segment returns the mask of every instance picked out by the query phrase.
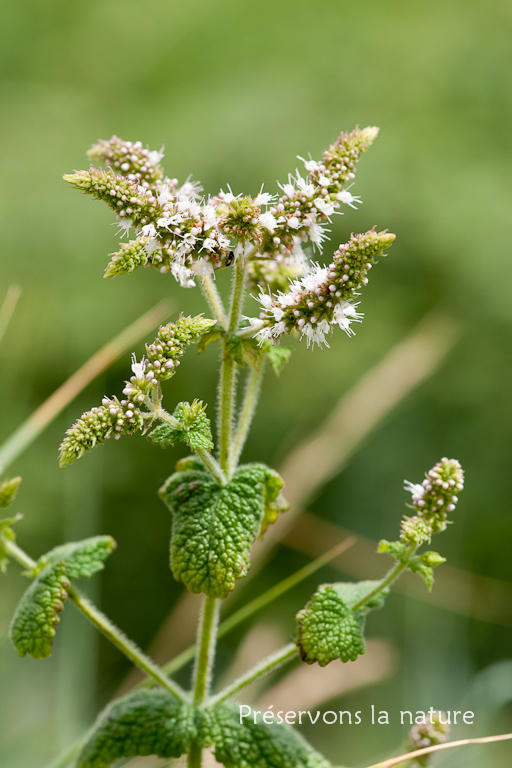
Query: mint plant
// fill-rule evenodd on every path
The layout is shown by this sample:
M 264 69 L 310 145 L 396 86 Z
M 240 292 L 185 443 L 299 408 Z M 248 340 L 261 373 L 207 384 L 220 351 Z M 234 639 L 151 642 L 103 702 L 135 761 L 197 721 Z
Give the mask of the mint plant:
M 417 574 L 432 588 L 435 569 L 445 558 L 423 547 L 446 528 L 465 480 L 457 460 L 442 458 L 418 485 L 406 482 L 413 514 L 403 518 L 397 540 L 380 542 L 379 551 L 394 558 L 394 566 L 380 581 L 322 584 L 296 618 L 296 639 L 218 692 L 211 693 L 220 604 L 249 570 L 252 544 L 287 510 L 280 474 L 261 463 L 239 463 L 255 411 L 263 376 L 269 366 L 278 375 L 293 349 L 280 343 L 286 338 L 304 340 L 309 347 L 329 347 L 328 339 L 338 326 L 350 338 L 363 318 L 359 298 L 372 268 L 396 238 L 386 230 L 356 234 L 337 248 L 328 264 L 310 260 L 314 252 L 321 254 L 332 218 L 346 206 L 356 208 L 362 201 L 350 191 L 359 159 L 377 137 L 378 129 L 370 127 L 341 134 L 319 160 L 303 160 L 305 172 L 291 174 L 278 197 L 262 191 L 255 198 L 224 192 L 206 199 L 198 183 L 167 178 L 160 163 L 164 154 L 115 137 L 91 147 L 89 158 L 106 168 L 91 167 L 64 177 L 71 186 L 107 204 L 115 213 L 121 235 L 128 238 L 111 257 L 104 276 L 113 277 L 151 266 L 188 289 L 198 285 L 205 296 L 208 315 L 182 316 L 161 327 L 140 361 L 132 355 L 131 370 L 121 394 L 108 397 L 83 415 L 67 431 L 60 448 L 60 464 L 64 468 L 107 439 L 140 433 L 161 449 L 183 441 L 192 454 L 181 461 L 158 493 L 172 515 L 170 564 L 174 577 L 192 592 L 204 595 L 191 688 L 188 692 L 135 646 L 74 584 L 100 570 L 116 545 L 111 537 L 102 536 L 58 546 L 34 561 L 17 545 L 13 526 L 20 516 L 0 520 L 0 562 L 3 571 L 9 558 L 20 562 L 31 581 L 11 622 L 10 637 L 19 656 L 49 657 L 60 614 L 68 597 L 122 652 L 148 675 L 149 683 L 110 704 L 81 743 L 74 757 L 74 768 L 105 768 L 120 759 L 148 755 L 172 758 L 187 755 L 189 768 L 201 767 L 203 750 L 211 747 L 217 761 L 230 768 L 326 768 L 330 764 L 276 714 L 267 717 L 235 702 L 233 697 L 258 678 L 293 660 L 324 666 L 332 662 L 349 663 L 365 652 L 365 624 L 369 612 L 382 607 L 392 584 L 405 569 Z M 222 347 L 215 440 L 208 407 L 196 399 L 176 404 L 165 382 L 176 374 L 188 347 L 195 346 L 201 351 L 214 342 Z M 228 310 L 216 287 L 215 273 L 224 268 L 234 273 Z M 20 481 L 16 477 L 0 485 L 0 507 L 12 504 Z M 238 377 L 246 372 L 245 392 L 237 409 Z

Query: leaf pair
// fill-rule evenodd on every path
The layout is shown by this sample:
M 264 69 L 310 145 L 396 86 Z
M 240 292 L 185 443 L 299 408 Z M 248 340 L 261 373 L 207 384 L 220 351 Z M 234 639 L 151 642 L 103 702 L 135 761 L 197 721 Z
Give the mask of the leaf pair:
M 205 407 L 201 401 L 195 400 L 191 403 L 183 402 L 178 404 L 173 414 L 174 419 L 182 426 L 172 426 L 167 423 L 163 423 L 156 427 L 148 436 L 152 442 L 165 448 L 177 443 L 184 440 L 193 451 L 202 450 L 210 451 L 213 447 L 213 442 L 210 421 L 205 413 Z
M 160 491 L 161 497 L 173 515 L 171 546 L 171 567 L 177 580 L 182 581 L 190 591 L 214 597 L 223 598 L 234 588 L 236 581 L 246 575 L 249 565 L 250 550 L 254 541 L 276 517 L 278 512 L 285 505 L 279 501 L 283 481 L 277 473 L 262 464 L 252 464 L 240 466 L 226 485 L 221 487 L 197 460 L 191 459 L 184 464 L 184 471 L 179 471 L 170 477 Z
M 252 714 L 242 718 L 237 705 L 223 704 L 210 709 L 195 707 L 179 702 L 166 692 L 157 690 L 131 693 L 110 705 L 98 719 L 76 761 L 75 768 L 106 768 L 120 758 L 155 755 L 164 758 L 176 758 L 188 752 L 193 742 L 203 748 L 212 747 L 216 760 L 229 768 L 329 768 L 329 763 L 311 748 L 297 733 L 283 725 L 255 724 Z
M 63 609 L 71 579 L 85 576 L 90 577 L 104 567 L 103 562 L 116 546 L 114 540 L 109 536 L 99 536 L 75 543 L 69 543 L 55 548 L 40 559 L 35 569 L 35 578 L 21 599 L 10 626 L 10 637 L 16 650 L 20 656 L 30 655 L 34 658 L 46 658 L 51 654 L 56 625 L 61 621 L 59 615 Z
M 358 609 L 353 608 L 381 583 L 377 581 L 364 581 L 357 583 L 341 583 L 321 585 L 303 610 L 297 614 L 297 642 L 302 660 L 310 664 L 317 663 L 322 667 L 337 659 L 343 662 L 354 661 L 365 652 L 364 628 L 366 615 L 369 610 L 382 607 L 389 589 L 384 589 Z

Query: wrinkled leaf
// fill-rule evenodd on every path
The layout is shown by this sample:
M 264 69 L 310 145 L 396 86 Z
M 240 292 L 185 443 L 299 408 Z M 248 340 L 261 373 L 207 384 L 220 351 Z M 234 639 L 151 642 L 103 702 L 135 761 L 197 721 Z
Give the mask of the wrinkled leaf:
M 213 750 L 216 760 L 228 768 L 329 768 L 329 763 L 318 753 L 295 731 L 288 726 L 277 724 L 265 724 L 261 722 L 261 714 L 256 725 L 252 714 L 241 719 L 238 705 L 224 705 L 214 710 L 217 726 Z
M 180 441 L 186 442 L 192 450 L 205 450 L 209 451 L 213 448 L 213 444 L 210 421 L 204 412 L 205 408 L 200 401 L 194 400 L 192 404 L 185 402 L 179 403 L 172 416 L 181 424 L 182 428 L 176 427 L 163 423 L 156 427 L 148 436 L 151 441 L 164 448 L 171 446 Z
M 76 768 L 105 768 L 121 758 L 155 755 L 164 758 L 179 757 L 188 751 L 192 739 L 197 736 L 197 726 L 194 720 L 194 711 L 189 705 L 179 702 L 167 692 L 161 690 L 135 691 L 115 701 L 100 715 L 76 760 Z
M 212 747 L 217 761 L 229 768 L 329 768 L 329 763 L 310 747 L 304 739 L 289 727 L 282 725 L 254 724 L 252 714 L 241 721 L 238 705 L 222 704 L 212 708 L 196 708 L 178 701 L 165 691 L 136 691 L 114 702 L 100 715 L 76 761 L 76 768 L 107 768 L 119 759 L 153 755 L 163 758 L 177 758 L 187 753 L 193 740 L 202 748 Z
M 353 611 L 353 607 L 377 586 L 380 582 L 364 581 L 366 582 L 329 584 L 320 586 L 304 609 L 297 614 L 297 643 L 303 660 L 311 664 L 316 662 L 321 666 L 325 666 L 336 658 L 344 662 L 355 661 L 358 656 L 365 653 L 364 628 L 366 614 L 369 610 L 381 607 L 388 590 L 382 591 L 361 608 Z
M 116 547 L 116 541 L 110 536 L 97 536 L 78 542 L 72 542 L 61 545 L 53 549 L 41 558 L 38 564 L 42 568 L 48 563 L 53 564 L 59 561 L 65 561 L 67 576 L 72 579 L 82 577 L 90 577 L 95 573 L 104 568 L 104 562 Z
M 233 588 L 237 579 L 242 578 L 247 573 L 251 546 L 264 526 L 266 509 L 279 493 L 277 475 L 262 464 L 240 466 L 227 485 L 220 487 L 210 474 L 203 470 L 191 469 L 177 473 L 170 477 L 159 493 L 173 515 L 171 550 L 171 567 L 176 578 L 184 583 L 190 591 L 197 593 L 201 592 L 213 597 L 225 597 Z
M 27 654 L 35 658 L 47 658 L 51 653 L 55 629 L 60 620 L 59 614 L 63 609 L 63 605 L 66 598 L 69 585 L 65 563 L 60 561 L 44 569 L 34 580 L 21 599 L 10 626 L 10 637 L 19 655 L 23 657 Z

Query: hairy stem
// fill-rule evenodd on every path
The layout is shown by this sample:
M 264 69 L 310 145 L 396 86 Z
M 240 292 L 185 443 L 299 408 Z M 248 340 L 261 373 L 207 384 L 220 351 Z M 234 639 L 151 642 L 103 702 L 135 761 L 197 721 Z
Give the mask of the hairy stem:
M 358 610 L 395 581 L 402 572 L 402 571 L 408 567 L 408 563 L 416 551 L 417 547 L 413 545 L 408 550 L 404 558 L 404 561 L 398 562 L 378 584 L 373 590 L 360 600 L 356 604 L 352 606 L 352 610 Z
M 229 473 L 231 465 L 232 439 L 232 428 L 234 408 L 237 367 L 230 350 L 229 336 L 226 336 L 223 346 L 219 393 L 219 453 L 220 465 L 224 472 Z M 246 269 L 242 249 L 237 246 L 236 260 L 228 329 L 232 334 L 237 330 L 242 309 L 245 286 Z
M 327 552 L 249 602 L 244 605 L 220 623 L 217 635 L 218 640 L 244 621 L 273 601 L 313 574 L 322 567 L 330 562 L 336 557 L 354 545 L 356 538 L 348 537 Z M 163 668 L 166 673 L 170 675 L 181 669 L 194 658 L 197 646 L 191 645 L 172 659 Z M 147 680 L 140 682 L 139 687 L 147 687 L 151 681 Z
M 67 591 L 70 598 L 81 612 L 125 655 L 145 673 L 174 696 L 182 701 L 188 701 L 187 694 L 175 683 L 167 677 L 163 670 L 159 667 L 148 657 L 130 640 L 92 603 L 70 584 Z M 12 541 L 2 537 L 2 546 L 6 553 L 30 571 L 34 571 L 38 564 Z
M 231 454 L 230 473 L 234 472 L 237 466 L 244 446 L 247 438 L 250 427 L 256 408 L 261 388 L 265 366 L 265 359 L 262 359 L 259 369 L 251 368 L 247 379 L 244 397 L 233 441 Z
M 220 296 L 214 281 L 210 275 L 206 275 L 201 280 L 202 291 L 211 310 L 218 322 L 226 331 L 228 327 L 228 320 L 221 297 Z
M 215 654 L 215 644 L 220 604 L 220 600 L 205 595 L 200 623 L 198 642 L 198 651 L 196 659 L 196 664 L 194 672 L 193 695 L 193 704 L 201 704 L 208 694 L 210 684 L 211 672 Z
M 267 674 L 293 659 L 298 657 L 298 649 L 295 643 L 289 643 L 281 649 L 263 660 L 250 670 L 238 678 L 209 700 L 209 705 L 215 705 L 226 700 L 259 678 Z
M 209 692 L 212 670 L 216 647 L 216 638 L 220 605 L 220 600 L 205 595 L 199 627 L 196 660 L 194 672 L 193 687 L 193 705 L 200 705 L 204 702 Z M 202 749 L 197 742 L 193 742 L 188 755 L 188 768 L 201 768 L 202 760 Z

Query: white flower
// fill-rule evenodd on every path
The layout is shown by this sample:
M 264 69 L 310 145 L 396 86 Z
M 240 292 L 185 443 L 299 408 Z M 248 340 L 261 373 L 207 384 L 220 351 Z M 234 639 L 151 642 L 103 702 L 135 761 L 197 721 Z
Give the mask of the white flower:
M 331 202 L 319 197 L 314 199 L 314 204 L 318 211 L 319 211 L 328 217 L 332 215 L 334 211 L 334 207 Z
M 217 246 L 217 242 L 215 239 L 207 237 L 203 242 L 203 244 L 201 250 L 205 248 L 210 251 L 214 251 Z
M 337 199 L 341 202 L 348 205 L 353 209 L 357 210 L 355 203 L 362 204 L 362 199 L 358 196 L 354 196 L 347 190 L 349 189 L 344 189 L 336 195 Z
M 204 276 L 212 274 L 214 270 L 212 263 L 202 257 L 191 265 L 191 271 L 196 275 L 200 276 Z
M 144 225 L 141 229 L 141 233 L 146 237 L 150 238 L 150 239 L 155 237 L 156 235 L 156 229 L 153 223 L 148 223 L 150 224 Z
M 292 216 L 286 220 L 285 218 L 285 220 L 289 227 L 293 228 L 294 229 L 298 229 L 300 226 L 300 221 L 298 217 L 296 216 Z
M 269 212 L 265 212 L 259 216 L 259 221 L 264 228 L 268 229 L 272 233 L 277 225 L 275 217 Z
M 311 322 L 305 323 L 302 329 L 302 334 L 301 339 L 305 334 L 307 340 L 308 349 L 311 343 L 314 347 L 315 342 L 320 348 L 324 343 L 327 348 L 329 345 L 326 340 L 326 335 L 330 330 L 330 325 L 327 320 L 323 320 L 317 324 L 312 324 Z
M 297 184 L 302 194 L 307 197 L 312 197 L 315 191 L 314 185 L 308 182 L 302 178 L 297 171 Z
M 331 184 L 331 180 L 326 176 L 321 174 L 318 178 L 318 184 L 323 187 L 327 187 Z
M 263 324 L 263 320 L 259 318 L 251 317 L 247 316 L 243 316 L 243 319 L 247 320 L 249 323 L 250 328 L 256 330 L 261 328 Z
M 195 286 L 191 270 L 179 263 L 176 262 L 171 265 L 171 272 L 172 274 L 180 285 L 185 288 L 190 288 Z
M 268 326 L 263 328 L 259 331 L 257 335 L 260 339 L 259 344 L 260 347 L 265 341 L 270 341 L 273 339 L 273 335 L 272 328 Z
M 160 245 L 159 241 L 155 238 L 151 238 L 153 239 L 148 240 L 144 246 L 144 248 L 145 252 L 149 255 L 155 251 L 160 249 Z
M 132 362 L 131 367 L 132 371 L 137 378 L 144 378 L 145 373 L 145 367 L 146 361 L 144 357 L 142 357 L 141 361 L 138 363 L 135 354 L 132 354 L 131 358 Z
M 288 184 L 280 185 L 285 195 L 286 196 L 290 198 L 294 197 L 296 191 L 294 185 L 291 183 L 286 183 Z
M 272 306 L 273 299 L 271 295 L 265 293 L 261 293 L 257 298 L 257 299 L 265 309 L 270 309 Z
M 270 193 L 266 193 L 260 192 L 254 201 L 257 206 L 268 205 L 273 201 L 275 196 L 271 195 Z
M 118 220 L 118 234 L 120 234 L 120 237 L 129 236 L 129 231 L 133 225 L 132 218 L 123 218 Z
M 404 480 L 404 489 L 412 494 L 412 499 L 413 503 L 420 501 L 423 497 L 425 490 L 424 486 L 420 484 L 414 484 L 407 480 Z
M 217 226 L 218 220 L 215 210 L 211 204 L 209 204 L 203 207 L 204 229 L 207 230 Z
M 309 237 L 312 243 L 319 245 L 326 239 L 325 228 L 321 225 L 315 222 L 312 222 L 309 228 Z
M 310 173 L 318 170 L 319 165 L 318 162 L 312 159 L 306 160 L 300 156 L 296 157 L 301 160 L 304 164 L 306 170 Z
M 160 150 L 154 150 L 149 152 L 148 158 L 150 163 L 154 165 L 157 165 L 161 160 L 164 156 L 164 146 L 163 144 Z
M 333 321 L 337 323 L 340 328 L 346 332 L 349 337 L 355 335 L 355 331 L 349 326 L 353 322 L 361 322 L 364 316 L 362 313 L 358 313 L 354 305 L 347 301 L 343 301 L 334 306 L 333 317 Z
M 300 280 L 300 283 L 305 290 L 314 291 L 322 285 L 326 281 L 329 270 L 327 268 L 321 267 L 317 264 L 313 263 L 311 266 L 311 270 Z

